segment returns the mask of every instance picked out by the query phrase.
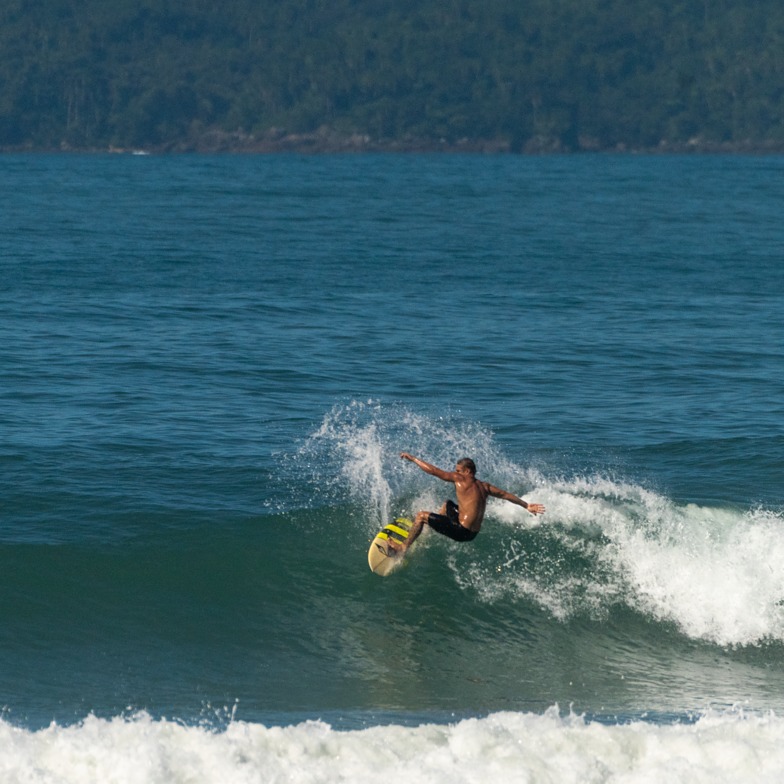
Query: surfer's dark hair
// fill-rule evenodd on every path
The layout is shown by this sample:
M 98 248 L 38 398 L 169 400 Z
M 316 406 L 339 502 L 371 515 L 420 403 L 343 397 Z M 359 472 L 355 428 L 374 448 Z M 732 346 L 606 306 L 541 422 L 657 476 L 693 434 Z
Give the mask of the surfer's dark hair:
M 474 462 L 471 458 L 465 457 L 457 461 L 457 465 L 467 468 L 474 476 L 476 473 L 476 466 Z

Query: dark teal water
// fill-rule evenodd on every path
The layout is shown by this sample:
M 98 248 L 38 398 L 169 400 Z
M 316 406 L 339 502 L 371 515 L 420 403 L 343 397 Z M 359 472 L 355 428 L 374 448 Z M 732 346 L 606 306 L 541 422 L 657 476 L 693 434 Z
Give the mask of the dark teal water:
M 0 214 L 0 613 L 0 702 L 10 723 L 28 728 L 145 710 L 153 717 L 286 724 L 317 717 L 345 727 L 481 716 L 499 710 L 540 714 L 556 704 L 610 723 L 645 717 L 660 723 L 730 706 L 780 710 L 784 701 L 784 509 L 782 502 L 784 435 L 784 228 L 784 158 L 599 156 L 534 158 L 445 156 L 245 157 L 64 156 L 0 157 L 5 197 Z M 384 581 L 366 569 L 367 541 L 388 516 L 440 504 L 450 489 L 397 457 L 404 449 L 447 468 L 465 454 L 475 457 L 481 477 L 549 507 L 538 522 L 512 505 L 492 505 L 482 535 L 470 546 L 425 536 L 406 568 Z

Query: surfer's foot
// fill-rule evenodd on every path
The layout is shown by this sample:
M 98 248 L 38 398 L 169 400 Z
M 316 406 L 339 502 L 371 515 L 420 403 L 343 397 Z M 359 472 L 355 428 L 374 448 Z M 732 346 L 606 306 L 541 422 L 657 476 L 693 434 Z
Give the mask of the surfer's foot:
M 401 555 L 405 552 L 406 546 L 391 537 L 389 537 L 387 541 L 387 546 L 393 556 Z

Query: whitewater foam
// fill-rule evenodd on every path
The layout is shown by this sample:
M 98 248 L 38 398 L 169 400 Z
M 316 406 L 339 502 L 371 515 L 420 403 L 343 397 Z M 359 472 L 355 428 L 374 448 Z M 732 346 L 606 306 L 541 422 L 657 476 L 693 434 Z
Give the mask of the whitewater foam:
M 630 589 L 629 604 L 656 619 L 674 623 L 688 636 L 727 645 L 749 645 L 771 640 L 784 641 L 784 614 L 781 603 L 784 598 L 784 520 L 769 515 L 699 507 L 695 505 L 680 507 L 662 502 L 645 509 L 645 524 L 634 524 L 633 518 L 615 517 L 605 529 L 613 544 L 603 550 L 603 555 L 625 579 Z
M 416 727 L 380 726 L 340 732 L 321 721 L 308 721 L 294 726 L 280 727 L 235 721 L 220 732 L 143 715 L 107 720 L 90 716 L 78 725 L 28 731 L 0 721 L 0 777 L 8 784 L 206 784 L 242 784 L 342 782 L 406 782 L 413 784 L 508 782 L 552 782 L 583 784 L 595 782 L 778 782 L 784 774 L 784 721 L 775 715 L 705 714 L 693 722 L 660 724 L 639 720 L 621 724 L 599 723 L 552 708 L 542 715 L 506 712 L 447 725 L 427 724 Z
M 615 482 L 604 477 L 581 477 L 571 482 L 542 480 L 530 495 L 548 506 L 547 516 L 534 521 L 523 521 L 519 508 L 494 504 L 487 512 L 511 530 L 538 527 L 537 535 L 559 542 L 559 558 L 545 565 L 546 555 L 520 552 L 520 543 L 507 535 L 502 559 L 491 567 L 474 561 L 467 580 L 487 599 L 512 594 L 529 597 L 561 620 L 582 612 L 598 618 L 620 603 L 658 622 L 675 625 L 686 636 L 726 646 L 756 645 L 771 641 L 784 642 L 784 517 L 767 509 L 746 511 L 675 504 L 668 498 L 631 483 Z M 591 562 L 591 570 L 578 569 L 574 563 L 581 559 Z M 514 568 L 518 561 L 524 562 L 525 568 Z

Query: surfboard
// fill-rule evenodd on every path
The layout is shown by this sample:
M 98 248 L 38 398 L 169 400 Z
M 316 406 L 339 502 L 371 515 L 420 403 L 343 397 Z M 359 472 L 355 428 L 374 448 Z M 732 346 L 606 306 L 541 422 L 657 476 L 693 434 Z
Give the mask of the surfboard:
M 371 571 L 381 576 L 387 576 L 404 561 L 404 555 L 393 550 L 388 544 L 388 539 L 393 538 L 399 542 L 405 541 L 408 537 L 413 521 L 407 518 L 400 517 L 387 524 L 380 530 L 371 543 L 368 553 L 368 561 Z

